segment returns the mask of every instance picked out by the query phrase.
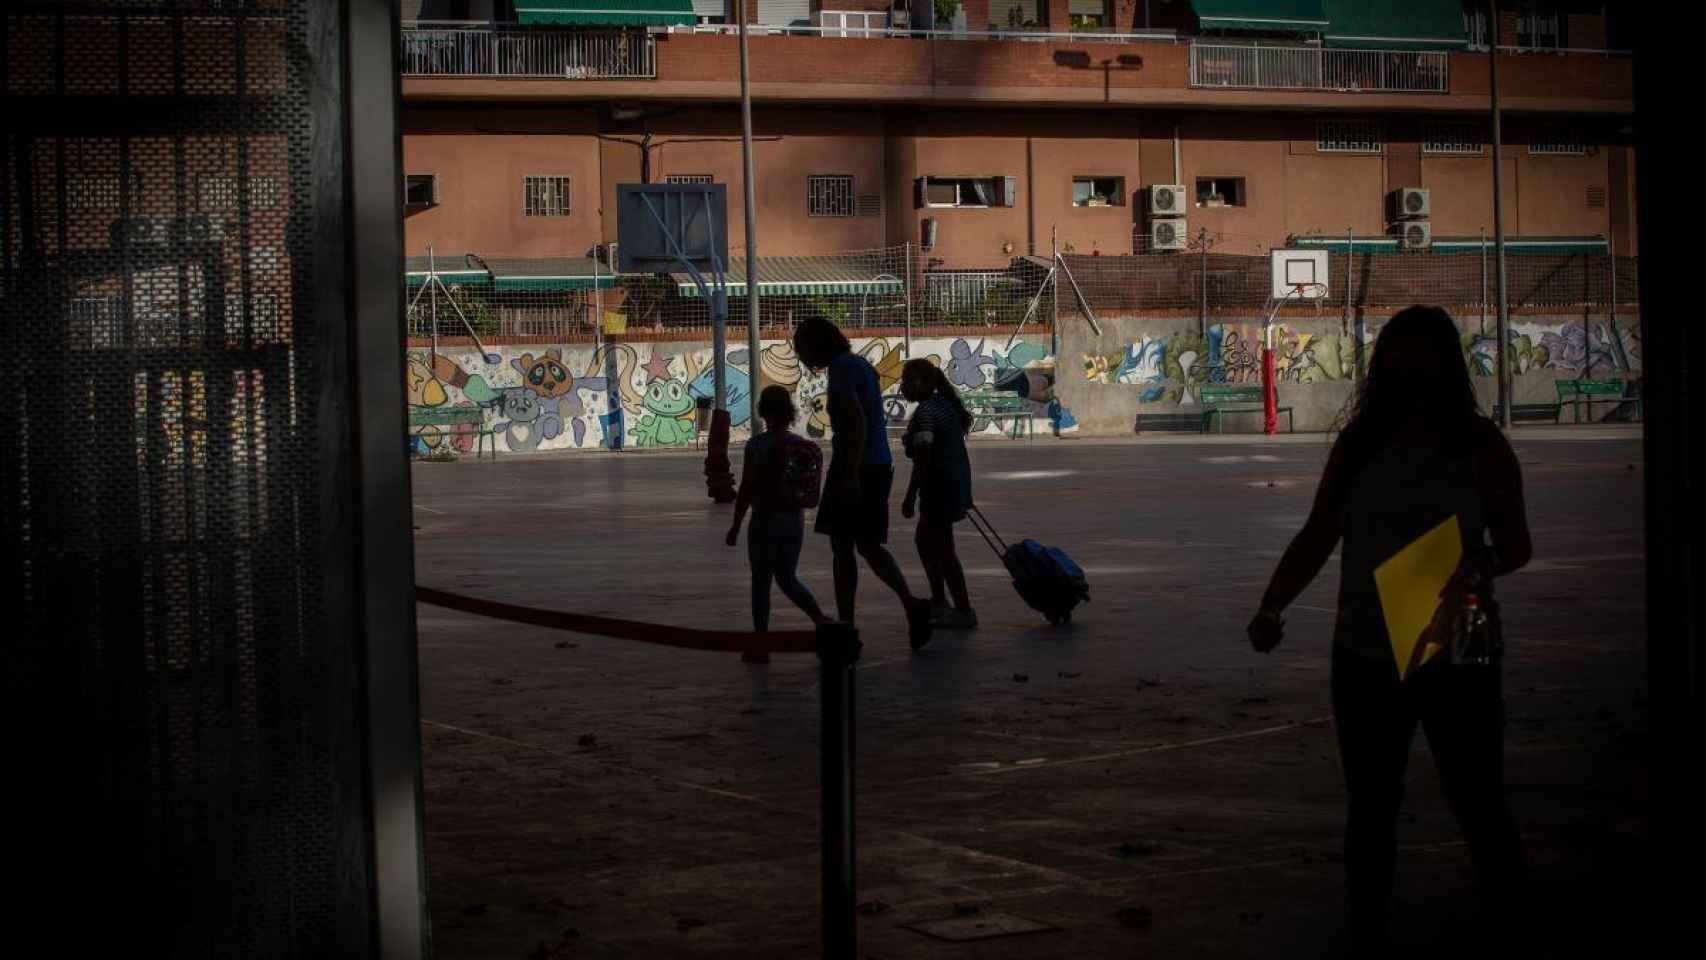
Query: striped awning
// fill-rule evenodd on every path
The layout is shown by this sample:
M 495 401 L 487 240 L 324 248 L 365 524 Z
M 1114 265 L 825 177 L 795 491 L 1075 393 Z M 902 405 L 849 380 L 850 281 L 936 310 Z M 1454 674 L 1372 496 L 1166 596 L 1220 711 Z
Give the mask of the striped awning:
M 864 258 L 827 256 L 807 257 L 761 257 L 758 261 L 758 295 L 835 296 L 885 294 L 900 295 L 905 288 L 899 276 L 884 272 L 882 266 Z M 729 295 L 745 294 L 747 269 L 744 259 L 732 258 L 725 278 Z M 700 297 L 698 286 L 689 274 L 680 272 L 672 274 L 681 296 Z
M 489 268 L 495 289 L 501 291 L 548 291 L 608 289 L 614 286 L 614 278 L 609 267 L 590 258 L 523 258 L 489 257 L 484 259 Z
M 1324 7 L 1330 21 L 1324 38 L 1328 47 L 1395 50 L 1438 50 L 1461 49 L 1467 47 L 1467 33 L 1461 0 L 1324 0 Z
M 490 274 L 469 255 L 430 258 L 426 257 L 405 257 L 405 283 L 410 286 L 418 286 L 425 283 L 428 275 L 435 272 L 444 284 L 485 284 L 491 281 Z
M 519 24 L 557 26 L 655 26 L 692 25 L 697 22 L 692 0 L 516 0 L 516 17 Z
M 1566 256 L 1609 253 L 1609 244 L 1603 236 L 1534 236 L 1530 237 L 1506 237 L 1505 250 L 1508 255 L 1549 256 Z M 1404 252 L 1397 238 L 1389 236 L 1363 236 L 1359 237 L 1310 237 L 1294 238 L 1291 244 L 1294 248 L 1325 250 L 1342 253 L 1349 249 L 1355 253 L 1376 254 L 1393 254 Z M 1433 237 L 1428 252 L 1436 254 L 1461 254 L 1495 250 L 1493 237 Z

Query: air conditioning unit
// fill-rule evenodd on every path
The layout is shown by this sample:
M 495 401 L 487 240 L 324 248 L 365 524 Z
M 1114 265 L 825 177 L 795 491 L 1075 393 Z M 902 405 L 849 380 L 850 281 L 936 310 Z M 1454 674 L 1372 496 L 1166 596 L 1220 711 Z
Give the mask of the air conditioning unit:
M 1182 185 L 1151 185 L 1145 188 L 1146 208 L 1150 215 L 1165 217 L 1185 215 L 1187 208 L 1186 188 Z
M 1425 188 L 1403 188 L 1389 192 L 1387 200 L 1387 218 L 1389 222 L 1398 222 L 1430 217 L 1430 191 Z
M 1394 228 L 1398 235 L 1400 247 L 1404 249 L 1428 249 L 1431 245 L 1431 223 L 1424 221 L 1412 221 L 1399 224 Z
M 226 239 L 226 226 L 224 218 L 197 215 L 183 218 L 173 221 L 173 235 L 179 242 L 190 243 L 217 243 Z
M 141 216 L 114 220 L 110 229 L 110 239 L 113 246 L 164 246 L 170 242 L 170 226 L 172 222 L 170 218 Z
M 1149 223 L 1149 244 L 1152 251 L 1182 250 L 1187 248 L 1189 240 L 1187 232 L 1187 224 L 1185 218 L 1156 218 Z

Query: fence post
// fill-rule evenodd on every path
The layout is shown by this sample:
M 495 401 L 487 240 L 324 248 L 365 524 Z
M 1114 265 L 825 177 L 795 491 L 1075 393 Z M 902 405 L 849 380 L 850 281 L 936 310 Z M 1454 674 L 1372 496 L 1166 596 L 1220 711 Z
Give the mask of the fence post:
M 857 630 L 849 624 L 833 623 L 819 626 L 817 632 L 820 667 L 820 762 L 822 898 L 822 956 L 827 960 L 853 960 L 857 956 L 856 885 L 854 722 L 855 670 L 861 647 Z
M 911 260 L 911 245 L 908 241 L 903 244 L 903 292 L 905 305 L 904 320 L 904 355 L 908 360 L 912 359 L 912 300 L 913 294 Z
M 1198 242 L 1201 249 L 1199 263 L 1199 335 L 1206 337 L 1206 318 L 1208 306 L 1208 297 L 1206 281 L 1207 267 L 1208 243 L 1206 233 L 1206 228 L 1199 227 L 1199 235 Z

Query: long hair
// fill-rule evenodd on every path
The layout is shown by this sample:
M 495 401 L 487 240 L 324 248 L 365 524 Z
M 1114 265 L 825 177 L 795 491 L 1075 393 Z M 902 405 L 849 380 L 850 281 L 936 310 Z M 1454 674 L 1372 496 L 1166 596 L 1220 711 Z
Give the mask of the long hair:
M 772 384 L 762 390 L 758 400 L 757 409 L 759 417 L 765 424 L 767 429 L 774 431 L 788 429 L 797 419 L 797 411 L 791 395 L 786 387 L 780 385 Z
M 1423 420 L 1447 446 L 1466 445 L 1474 435 L 1477 420 L 1483 419 L 1456 325 L 1444 308 L 1416 305 L 1397 312 L 1384 326 L 1377 337 L 1369 370 L 1341 417 L 1338 440 L 1343 450 L 1344 480 L 1349 481 L 1378 451 L 1402 423 L 1415 417 Z
M 962 433 L 969 433 L 973 420 L 972 416 L 965 406 L 957 390 L 953 387 L 940 367 L 921 357 L 906 362 L 902 370 L 903 379 L 912 378 L 928 387 L 930 394 L 943 393 L 947 396 L 960 418 Z
M 811 369 L 820 370 L 837 357 L 851 351 L 851 343 L 839 327 L 820 314 L 812 312 L 798 322 L 793 335 L 796 354 L 801 362 Z

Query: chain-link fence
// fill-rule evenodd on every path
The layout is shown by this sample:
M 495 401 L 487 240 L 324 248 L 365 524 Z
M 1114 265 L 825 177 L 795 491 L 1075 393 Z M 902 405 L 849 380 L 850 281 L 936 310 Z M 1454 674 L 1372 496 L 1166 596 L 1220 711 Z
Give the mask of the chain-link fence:
M 852 331 L 928 328 L 1000 328 L 1052 324 L 1058 312 L 1088 309 L 1128 314 L 1157 310 L 1198 310 L 1205 315 L 1263 309 L 1273 304 L 1272 260 L 1268 254 L 1220 251 L 1262 249 L 1248 239 L 1204 233 L 1180 250 L 1151 249 L 1128 255 L 1015 256 L 1004 270 L 924 270 L 919 252 L 911 244 L 828 255 L 761 257 L 758 272 L 761 330 L 786 330 L 807 314 L 820 314 Z M 614 275 L 608 263 L 593 259 L 487 259 L 472 256 L 409 263 L 407 330 L 413 337 L 455 336 L 593 339 L 600 335 L 706 335 L 713 324 L 707 294 L 689 273 Z M 1496 256 L 1490 240 L 1444 240 L 1424 249 L 1404 249 L 1389 238 L 1307 238 L 1294 239 L 1287 248 L 1320 250 L 1328 265 L 1324 293 L 1313 306 L 1338 312 L 1393 309 L 1415 303 L 1438 304 L 1459 313 L 1496 313 Z M 1612 256 L 1603 240 L 1561 238 L 1510 241 L 1506 254 L 1507 302 L 1513 311 L 1557 309 L 1609 310 L 1638 301 L 1637 259 Z M 745 327 L 749 309 L 746 262 L 736 257 L 725 274 L 730 326 Z

